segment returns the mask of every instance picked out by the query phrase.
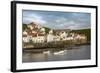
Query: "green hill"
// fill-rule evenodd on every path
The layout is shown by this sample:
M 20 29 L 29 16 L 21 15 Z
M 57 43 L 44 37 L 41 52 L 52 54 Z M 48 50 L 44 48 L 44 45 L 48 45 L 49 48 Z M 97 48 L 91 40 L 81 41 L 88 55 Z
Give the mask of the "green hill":
M 85 34 L 87 37 L 87 41 L 91 41 L 91 29 L 83 29 L 79 30 L 72 30 L 71 32 L 77 33 L 80 34 Z

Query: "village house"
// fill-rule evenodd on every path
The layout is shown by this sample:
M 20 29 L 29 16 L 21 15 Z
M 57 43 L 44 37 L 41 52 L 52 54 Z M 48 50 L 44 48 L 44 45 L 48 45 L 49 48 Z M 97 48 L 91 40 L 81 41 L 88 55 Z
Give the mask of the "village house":
M 50 30 L 48 35 L 47 33 L 47 42 L 53 42 L 54 40 L 53 30 L 51 30 Z
M 82 34 L 70 33 L 70 30 L 68 29 L 60 29 L 52 30 L 52 29 L 48 31 L 50 32 L 46 33 L 46 29 L 45 28 L 40 26 L 35 23 L 31 23 L 26 26 L 30 29 L 28 29 L 23 31 L 23 42 L 25 43 L 29 43 L 31 41 L 34 43 L 41 43 L 48 42 L 46 43 L 51 42 L 62 41 L 66 41 L 70 40 L 68 41 L 72 40 L 73 41 L 86 42 L 87 39 L 85 35 Z
M 62 41 L 66 40 L 68 34 L 67 33 L 63 31 L 63 32 L 60 33 L 60 37 Z
M 25 43 L 28 43 L 29 41 L 28 34 L 26 30 L 25 31 L 24 30 L 22 34 L 23 38 L 23 42 Z
M 61 40 L 60 37 L 61 36 L 55 35 L 54 38 L 55 43 L 56 41 L 60 41 Z

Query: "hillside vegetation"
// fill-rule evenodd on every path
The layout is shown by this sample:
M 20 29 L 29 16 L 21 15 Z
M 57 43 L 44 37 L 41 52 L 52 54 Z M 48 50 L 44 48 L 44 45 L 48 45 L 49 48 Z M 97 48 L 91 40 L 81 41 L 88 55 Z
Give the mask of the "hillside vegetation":
M 79 30 L 72 30 L 71 32 L 77 33 L 80 34 L 85 34 L 87 37 L 87 41 L 91 41 L 91 29 L 83 29 Z

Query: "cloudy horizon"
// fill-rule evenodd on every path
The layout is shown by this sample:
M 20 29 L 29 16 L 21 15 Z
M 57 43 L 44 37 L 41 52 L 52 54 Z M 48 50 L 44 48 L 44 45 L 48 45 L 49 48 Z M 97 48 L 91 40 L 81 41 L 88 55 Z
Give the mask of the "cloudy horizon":
M 65 12 L 51 11 L 44 11 L 30 10 L 23 10 L 23 24 L 28 24 L 32 22 L 38 23 L 39 25 L 51 28 L 52 29 L 86 29 L 91 27 L 91 14 L 89 13 L 84 13 L 80 12 L 82 13 L 76 12 Z

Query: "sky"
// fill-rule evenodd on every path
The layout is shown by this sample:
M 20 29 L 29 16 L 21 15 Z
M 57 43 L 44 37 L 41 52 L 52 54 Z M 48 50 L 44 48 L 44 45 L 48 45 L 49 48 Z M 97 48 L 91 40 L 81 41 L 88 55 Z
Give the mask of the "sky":
M 54 11 L 44 11 L 30 10 L 23 10 L 23 12 L 22 16 L 23 14 L 22 18 L 23 24 L 28 24 L 32 22 L 34 22 L 38 24 L 39 25 L 44 26 L 42 27 L 47 27 L 53 29 L 74 29 L 72 30 L 77 29 L 86 29 L 91 27 L 91 14 L 90 13 L 76 12 L 68 12 Z

